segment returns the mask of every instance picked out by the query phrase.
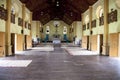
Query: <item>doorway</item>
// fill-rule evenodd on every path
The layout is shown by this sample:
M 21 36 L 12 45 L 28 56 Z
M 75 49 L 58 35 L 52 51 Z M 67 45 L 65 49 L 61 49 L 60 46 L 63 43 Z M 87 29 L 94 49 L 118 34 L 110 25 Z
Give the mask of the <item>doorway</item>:
M 89 36 L 87 36 L 87 50 L 89 50 Z
M 16 51 L 23 51 L 23 35 L 21 34 L 17 34 L 16 37 Z
M 113 33 L 109 35 L 110 37 L 110 42 L 109 55 L 111 57 L 118 57 L 119 44 L 119 37 L 118 33 Z
M 25 42 L 24 50 L 30 49 L 32 46 L 32 39 L 31 35 L 25 35 L 24 38 L 24 44 Z
M 25 42 L 24 50 L 28 49 L 27 48 L 27 35 L 24 35 L 24 44 Z
M 103 41 L 103 34 L 101 34 L 99 38 L 100 42 L 99 43 L 99 51 L 100 55 L 102 55 L 102 51 Z
M 83 36 L 82 39 L 82 48 L 87 49 L 89 48 L 89 36 Z
M 11 33 L 11 44 L 12 48 L 11 46 L 12 50 L 11 48 L 12 54 L 13 57 L 15 54 L 15 46 L 16 48 L 15 44 L 16 46 L 15 37 L 15 33 Z

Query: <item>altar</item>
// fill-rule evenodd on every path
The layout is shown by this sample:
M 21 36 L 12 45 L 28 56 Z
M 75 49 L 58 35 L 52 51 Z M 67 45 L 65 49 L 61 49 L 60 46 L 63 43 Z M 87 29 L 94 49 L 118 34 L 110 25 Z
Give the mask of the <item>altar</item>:
M 55 28 L 55 33 L 53 35 L 53 44 L 60 44 L 61 42 L 60 36 L 59 32 L 58 27 L 60 24 L 57 20 L 56 22 L 55 20 L 54 25 L 56 29 Z
M 54 38 L 53 40 L 53 44 L 60 44 L 61 42 L 62 41 L 58 38 Z

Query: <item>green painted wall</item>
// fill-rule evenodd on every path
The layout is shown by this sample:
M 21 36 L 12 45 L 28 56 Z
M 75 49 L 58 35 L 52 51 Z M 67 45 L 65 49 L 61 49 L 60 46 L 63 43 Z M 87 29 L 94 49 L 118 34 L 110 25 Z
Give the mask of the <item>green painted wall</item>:
M 21 34 L 22 27 L 19 26 L 11 23 L 11 33 Z
M 24 31 L 24 35 L 30 35 L 30 30 L 25 28 Z
M 15 13 L 15 24 L 11 23 L 10 27 L 11 25 L 10 32 L 12 33 L 21 34 L 22 27 L 20 26 L 18 26 L 18 17 L 22 18 L 22 3 L 18 0 L 11 0 L 11 6 L 14 7 Z M 6 22 L 6 21 L 0 19 L 0 30 L 1 32 L 5 32 Z M 25 18 L 28 17 L 28 21 L 26 22 L 30 22 L 30 12 L 26 7 L 25 12 Z M 6 0 L 0 0 L 0 5 L 3 4 L 4 4 L 5 9 L 6 7 Z M 24 31 L 25 36 L 26 35 L 30 35 L 30 30 L 26 29 Z M 26 17 L 26 15 L 27 15 L 27 16 Z
M 43 30 L 44 30 L 43 34 L 43 38 L 45 38 L 46 32 L 46 26 L 49 26 L 50 30 L 49 36 L 49 40 L 52 40 L 53 38 L 54 33 L 55 35 L 56 27 L 54 25 L 54 20 L 53 20 L 49 22 L 43 26 Z M 66 22 L 60 21 L 59 20 L 57 21 L 61 24 L 59 25 L 57 31 L 58 29 L 58 34 L 60 34 L 61 41 L 62 39 L 63 41 L 63 29 L 65 25 L 67 28 L 67 36 L 69 39 L 69 30 L 70 26 L 65 23 Z
M 90 35 L 90 30 L 85 30 L 83 33 L 84 36 L 86 36 Z
M 99 5 L 100 6 L 104 9 L 104 0 L 99 0 L 91 7 L 93 8 L 92 11 L 93 9 L 92 14 L 92 20 L 95 20 L 96 18 L 96 26 L 97 27 L 93 28 L 92 27 L 93 35 L 101 34 L 104 34 L 104 26 L 99 26 L 99 18 L 96 17 L 96 11 Z M 116 33 L 120 32 L 120 9 L 117 8 L 115 4 L 115 0 L 109 0 L 109 11 L 110 13 L 111 9 L 115 10 L 116 8 L 118 12 L 118 17 L 117 15 L 118 21 L 116 22 L 110 23 L 109 26 L 109 33 Z M 84 17 L 83 21 L 84 19 L 83 23 L 85 24 L 85 19 L 86 15 L 89 15 L 89 8 L 87 11 L 83 13 L 83 19 Z M 90 31 L 86 29 L 87 30 L 83 31 L 83 35 L 89 35 L 90 33 Z
M 22 18 L 22 3 L 18 0 L 12 0 L 12 7 L 14 7 L 16 13 L 15 14 L 15 24 L 11 23 L 11 33 L 21 34 L 22 26 L 19 26 L 18 23 L 18 19 L 19 17 Z M 30 12 L 26 7 L 25 10 L 25 21 L 30 22 Z M 30 35 L 30 30 L 25 28 L 24 31 L 24 35 Z
M 104 33 L 104 26 L 102 25 L 103 26 L 99 26 L 99 18 L 97 18 L 96 13 L 98 7 L 101 6 L 103 10 L 104 8 L 104 0 L 98 0 L 92 7 L 92 20 L 96 20 L 96 26 L 97 27 L 93 28 L 92 27 L 93 35 L 102 34 Z
M 5 32 L 5 21 L 0 19 L 0 32 Z M 6 10 L 6 0 L 0 0 L 0 7 L 2 3 L 3 5 L 4 3 L 4 7 Z
M 99 26 L 99 18 L 96 17 L 96 11 L 99 6 L 101 6 L 104 10 L 104 0 L 99 0 L 93 5 L 92 6 L 92 20 L 96 20 L 96 26 L 97 27 L 93 28 L 92 27 L 93 35 L 102 34 L 104 33 L 104 26 Z M 89 17 L 89 9 L 82 14 L 83 16 L 83 24 L 86 24 L 87 25 L 85 21 L 85 17 L 88 15 Z M 87 29 L 83 31 L 83 36 L 91 35 L 90 34 L 90 30 Z M 115 0 L 111 0 L 113 4 L 114 1 Z M 111 4 L 110 5 L 111 7 Z M 120 17 L 119 16 L 119 18 L 120 18 Z M 86 27 L 87 27 L 87 26 L 86 25 Z M 111 28 L 111 30 L 112 30 L 112 29 Z
M 90 30 L 87 29 L 87 23 L 89 22 L 86 22 L 86 16 L 88 15 L 89 17 L 89 9 L 83 13 L 83 24 L 86 24 L 86 30 L 83 31 L 83 35 L 85 36 L 90 35 Z M 88 21 L 89 21 L 89 20 L 88 19 Z
M 4 3 L 4 7 L 6 10 L 6 0 L 0 0 L 0 7 L 2 3 L 3 5 Z
M 5 32 L 5 21 L 0 19 L 0 32 Z
M 104 0 L 98 0 L 92 7 L 92 12 L 93 10 L 92 16 L 92 20 L 97 19 L 98 19 L 96 15 L 96 11 L 99 6 L 101 6 L 104 10 Z M 98 21 L 97 23 L 99 23 Z M 98 26 L 99 26 L 99 25 L 98 24 Z
M 117 8 L 115 4 L 115 0 L 109 0 L 109 11 L 110 13 L 112 8 L 113 10 L 117 9 L 118 13 L 118 17 L 117 15 L 118 21 L 116 22 L 110 23 L 109 26 L 109 33 L 115 33 L 120 32 L 120 9 Z

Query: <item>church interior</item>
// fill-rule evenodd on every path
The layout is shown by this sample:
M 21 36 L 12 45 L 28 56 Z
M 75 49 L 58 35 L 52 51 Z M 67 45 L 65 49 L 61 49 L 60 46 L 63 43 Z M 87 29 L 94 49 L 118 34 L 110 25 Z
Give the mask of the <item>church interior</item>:
M 0 80 L 119 80 L 120 78 L 120 0 L 0 0 Z

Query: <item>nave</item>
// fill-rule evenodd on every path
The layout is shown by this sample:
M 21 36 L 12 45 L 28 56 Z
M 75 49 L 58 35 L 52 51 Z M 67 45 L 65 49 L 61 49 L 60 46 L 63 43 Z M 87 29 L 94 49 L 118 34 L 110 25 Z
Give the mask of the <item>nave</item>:
M 13 56 L 9 57 L 4 57 L 0 58 L 0 62 L 6 60 L 15 60 L 13 61 L 20 60 L 28 60 L 32 61 L 26 66 L 22 66 L 22 67 L 16 65 L 10 66 L 3 66 L 5 67 L 0 66 L 0 80 L 119 80 L 120 78 L 120 60 L 117 58 L 108 57 L 104 56 L 94 55 L 72 55 L 68 53 L 70 51 L 66 51 L 66 48 L 71 49 L 78 48 L 77 46 L 74 46 L 70 44 L 60 44 L 62 45 L 56 44 L 57 45 L 49 44 L 42 44 L 38 46 L 25 51 L 17 53 L 16 54 L 13 58 Z M 20 63 L 16 63 L 18 64 L 23 65 L 21 61 Z M 82 50 L 79 46 L 79 52 L 81 50 Z M 86 52 L 88 52 L 84 50 L 84 54 Z

